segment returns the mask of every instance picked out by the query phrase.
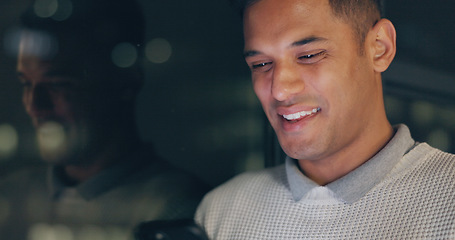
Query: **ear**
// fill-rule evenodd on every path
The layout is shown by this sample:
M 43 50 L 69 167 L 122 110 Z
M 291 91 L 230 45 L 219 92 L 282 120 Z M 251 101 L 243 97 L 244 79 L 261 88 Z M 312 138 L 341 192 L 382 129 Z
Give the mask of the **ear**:
M 395 29 L 393 25 L 388 19 L 382 19 L 378 21 L 368 34 L 368 39 L 373 59 L 374 70 L 377 72 L 384 72 L 388 68 L 395 56 L 396 50 L 396 33 Z

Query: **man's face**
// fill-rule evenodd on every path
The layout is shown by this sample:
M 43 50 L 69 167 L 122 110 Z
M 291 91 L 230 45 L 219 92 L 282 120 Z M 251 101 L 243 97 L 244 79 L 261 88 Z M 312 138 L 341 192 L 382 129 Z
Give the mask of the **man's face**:
M 360 54 L 358 42 L 350 26 L 334 16 L 327 0 L 260 0 L 247 8 L 244 17 L 245 58 L 252 72 L 253 87 L 274 130 L 284 151 L 291 157 L 301 160 L 321 160 L 333 157 L 358 143 L 361 136 L 368 128 L 371 118 L 378 115 L 372 112 L 377 111 L 376 104 L 382 100 L 380 82 L 375 80 L 376 74 L 368 57 L 368 52 L 364 55 Z
M 21 51 L 18 57 L 17 71 L 19 79 L 23 86 L 23 103 L 26 111 L 31 118 L 33 124 L 36 129 L 41 154 L 44 160 L 59 164 L 77 164 L 82 162 L 88 155 L 96 153 L 96 149 L 109 138 L 109 125 L 113 121 L 111 111 L 113 103 L 106 95 L 99 92 L 107 90 L 85 80 L 84 73 L 79 63 L 73 61 L 72 56 L 61 56 L 52 61 L 46 61 L 35 56 L 30 56 Z

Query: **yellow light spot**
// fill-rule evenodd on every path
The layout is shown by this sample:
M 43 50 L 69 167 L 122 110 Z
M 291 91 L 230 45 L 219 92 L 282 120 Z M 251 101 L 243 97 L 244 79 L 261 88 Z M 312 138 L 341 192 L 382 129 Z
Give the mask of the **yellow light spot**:
M 153 63 L 163 63 L 167 61 L 168 61 L 172 54 L 172 48 L 169 42 L 166 40 L 162 38 L 157 38 L 148 42 L 145 49 L 145 54 L 148 60 L 152 62 Z
M 37 0 L 34 4 L 34 11 L 36 15 L 42 18 L 51 18 L 58 21 L 62 21 L 67 19 L 71 16 L 73 8 L 72 2 L 69 0 Z
M 52 16 L 57 12 L 58 6 L 58 1 L 56 0 L 37 0 L 34 4 L 34 10 L 36 15 L 43 18 L 47 18 Z
M 14 127 L 8 124 L 2 124 L 4 125 L 0 125 L 0 157 L 5 158 L 10 156 L 16 151 L 18 144 L 18 136 L 17 132 Z
M 64 225 L 50 225 L 42 223 L 38 223 L 38 224 L 33 225 L 30 229 L 28 233 L 28 240 L 40 240 L 44 239 L 49 240 L 72 240 L 74 239 L 74 235 L 69 227 L 68 227 Z
M 58 152 L 64 144 L 65 140 L 65 133 L 63 127 L 59 123 L 53 122 L 47 122 L 40 127 L 37 132 L 37 136 L 39 145 L 41 150 L 48 152 Z

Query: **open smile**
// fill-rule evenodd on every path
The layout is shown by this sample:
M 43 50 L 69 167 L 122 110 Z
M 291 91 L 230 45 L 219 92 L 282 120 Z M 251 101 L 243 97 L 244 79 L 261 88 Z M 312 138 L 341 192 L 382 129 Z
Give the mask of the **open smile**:
M 315 108 L 310 111 L 303 111 L 291 114 L 287 114 L 281 116 L 288 121 L 297 121 L 321 111 L 321 109 L 322 108 L 318 107 L 316 108 Z

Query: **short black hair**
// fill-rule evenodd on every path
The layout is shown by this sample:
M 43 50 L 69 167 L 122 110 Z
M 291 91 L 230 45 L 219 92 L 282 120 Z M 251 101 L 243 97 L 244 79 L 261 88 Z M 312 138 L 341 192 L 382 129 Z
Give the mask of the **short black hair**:
M 383 13 L 383 5 L 382 0 L 328 0 L 333 12 L 335 16 L 343 20 L 349 24 L 353 27 L 354 32 L 358 39 L 360 44 L 363 45 L 366 35 L 369 29 L 382 17 Z M 243 17 L 245 11 L 248 7 L 261 0 L 229 0 L 233 6 L 240 14 Z
M 329 0 L 329 3 L 335 16 L 343 20 L 352 26 L 354 33 L 357 38 L 360 45 L 363 46 L 365 39 L 366 35 L 371 27 L 372 27 L 379 21 L 383 14 L 383 6 L 381 0 Z M 360 50 L 363 51 L 363 48 Z

